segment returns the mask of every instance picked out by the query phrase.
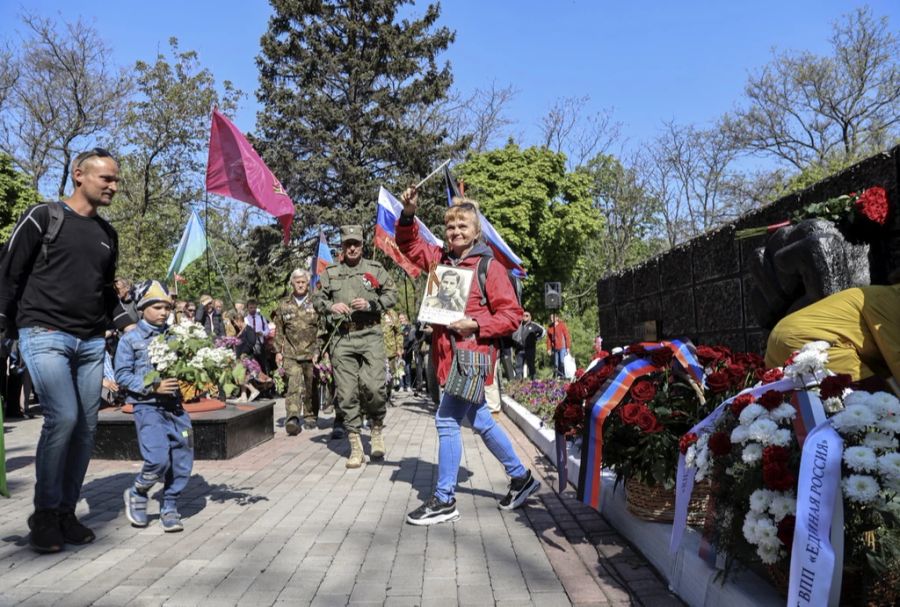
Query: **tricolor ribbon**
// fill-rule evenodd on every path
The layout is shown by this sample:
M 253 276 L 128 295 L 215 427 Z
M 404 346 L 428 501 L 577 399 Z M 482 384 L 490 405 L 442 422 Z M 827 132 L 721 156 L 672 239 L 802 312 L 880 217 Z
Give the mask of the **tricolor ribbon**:
M 799 413 L 795 419 L 811 430 L 803 441 L 798 483 L 796 521 L 791 554 L 791 562 L 787 605 L 794 606 L 823 606 L 836 607 L 840 601 L 843 565 L 843 502 L 841 492 L 841 465 L 843 441 L 827 419 L 819 397 L 815 393 L 803 391 L 795 394 L 792 400 Z
M 601 477 L 602 465 L 603 426 L 608 416 L 621 402 L 637 378 L 657 370 L 651 362 L 642 358 L 634 358 L 629 362 L 621 364 L 618 371 L 591 400 L 591 418 L 585 426 L 586 435 L 582 444 L 581 464 L 579 477 L 578 495 L 579 499 L 599 511 L 601 503 L 600 496 L 602 481 Z

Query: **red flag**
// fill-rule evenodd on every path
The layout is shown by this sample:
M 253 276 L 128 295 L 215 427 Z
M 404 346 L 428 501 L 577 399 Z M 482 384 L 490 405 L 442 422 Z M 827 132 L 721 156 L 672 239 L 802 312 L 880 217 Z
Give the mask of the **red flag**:
M 283 230 L 285 243 L 289 241 L 290 229 L 294 215 L 294 205 L 279 181 L 268 168 L 254 149 L 233 123 L 217 110 L 213 109 L 206 182 L 207 191 L 229 197 L 255 206 L 276 217 Z

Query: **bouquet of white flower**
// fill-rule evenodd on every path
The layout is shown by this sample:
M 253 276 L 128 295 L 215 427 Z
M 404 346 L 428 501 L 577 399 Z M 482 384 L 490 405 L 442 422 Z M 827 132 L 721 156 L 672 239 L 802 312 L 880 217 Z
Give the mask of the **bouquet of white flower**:
M 728 566 L 736 559 L 757 560 L 778 570 L 789 562 L 797 510 L 797 490 L 801 453 L 798 437 L 797 399 L 805 389 L 818 391 L 831 424 L 844 443 L 840 483 L 844 505 L 844 568 L 861 573 L 863 579 L 896 581 L 900 572 L 900 402 L 893 394 L 850 390 L 851 378 L 845 375 L 829 375 L 825 368 L 827 343 L 813 342 L 794 354 L 783 369 L 784 377 L 793 379 L 799 391 L 757 388 L 758 397 L 743 393 L 732 401 L 709 432 L 693 437 L 685 453 L 686 464 L 695 468 L 695 479 L 711 478 L 713 484 L 714 522 L 704 532 L 726 556 Z
M 234 393 L 247 377 L 244 366 L 236 360 L 233 351 L 229 348 L 215 346 L 200 324 L 185 319 L 173 326 L 164 334 L 158 336 L 148 345 L 148 354 L 154 369 L 143 378 L 146 386 L 162 377 L 178 379 L 184 395 L 206 393 L 226 397 Z

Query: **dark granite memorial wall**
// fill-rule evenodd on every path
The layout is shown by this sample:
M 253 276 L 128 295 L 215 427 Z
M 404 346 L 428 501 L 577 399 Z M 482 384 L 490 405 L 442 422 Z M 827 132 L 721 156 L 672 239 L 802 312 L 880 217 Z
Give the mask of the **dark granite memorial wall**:
M 886 284 L 888 274 L 900 267 L 900 189 L 897 182 L 900 169 L 900 145 L 889 151 L 869 158 L 798 193 L 782 198 L 723 227 L 694 239 L 627 271 L 605 277 L 597 283 L 600 331 L 607 347 L 622 346 L 644 337 L 648 322 L 654 322 L 659 339 L 687 337 L 696 343 L 721 344 L 739 350 L 764 352 L 767 333 L 754 316 L 749 300 L 753 280 L 747 268 L 752 250 L 765 244 L 764 236 L 735 242 L 735 230 L 774 224 L 784 220 L 795 210 L 809 204 L 877 185 L 886 188 L 891 206 L 888 225 L 884 231 L 884 237 L 869 245 L 870 284 Z

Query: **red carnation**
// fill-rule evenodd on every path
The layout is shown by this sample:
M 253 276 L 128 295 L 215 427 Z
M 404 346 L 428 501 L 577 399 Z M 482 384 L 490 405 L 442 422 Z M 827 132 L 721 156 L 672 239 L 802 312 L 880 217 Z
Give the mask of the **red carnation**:
M 766 384 L 783 379 L 783 373 L 781 369 L 777 368 L 771 369 L 757 369 L 755 373 L 756 378 Z
M 681 454 L 685 454 L 690 446 L 698 441 L 699 436 L 695 433 L 691 432 L 682 436 L 679 441 L 679 449 Z
M 654 366 L 662 368 L 667 367 L 671 362 L 674 357 L 674 351 L 667 346 L 664 346 L 651 352 L 651 361 Z
M 721 371 L 717 371 L 709 374 L 706 379 L 707 386 L 712 393 L 721 393 L 727 391 L 731 386 L 731 377 L 727 372 Z
M 777 390 L 769 390 L 760 397 L 757 402 L 768 411 L 772 411 L 784 402 L 785 393 Z
M 581 378 L 585 373 L 585 370 L 582 368 L 577 368 L 575 372 L 575 379 L 577 380 Z
M 731 412 L 737 417 L 740 415 L 744 408 L 755 401 L 755 397 L 751 394 L 747 393 L 748 394 L 742 394 L 734 398 L 731 404 Z
M 765 486 L 773 490 L 780 491 L 786 491 L 795 488 L 797 481 L 796 476 L 789 471 L 785 466 L 775 466 L 769 467 L 763 466 L 763 481 Z
M 729 436 L 723 432 L 716 432 L 710 436 L 708 444 L 710 450 L 714 456 L 719 457 L 730 454 L 732 446 Z
M 379 281 L 375 278 L 376 277 L 367 271 L 363 276 L 364 282 L 368 283 L 372 289 L 379 289 L 380 285 Z
M 852 377 L 848 374 L 839 374 L 827 377 L 820 383 L 820 396 L 824 399 L 836 397 L 841 397 L 845 389 L 849 386 L 852 381 Z
M 865 190 L 853 204 L 857 213 L 865 217 L 871 221 L 880 225 L 884 225 L 887 219 L 889 206 L 886 191 L 881 187 L 877 186 Z
M 653 399 L 657 392 L 656 387 L 649 381 L 642 380 L 635 383 L 631 389 L 631 395 L 634 400 L 642 403 L 647 402 Z
M 641 410 L 641 405 L 637 403 L 629 403 L 620 407 L 620 418 L 626 423 L 633 424 L 637 422 L 639 414 Z
M 638 414 L 637 425 L 643 431 L 647 433 L 657 433 L 664 429 L 653 412 L 646 406 L 643 406 Z
M 762 458 L 763 466 L 786 466 L 790 452 L 788 448 L 779 446 L 770 445 L 764 448 Z
M 785 547 L 790 551 L 792 547 L 796 520 L 795 515 L 787 515 L 777 524 L 777 533 L 776 535 Z

